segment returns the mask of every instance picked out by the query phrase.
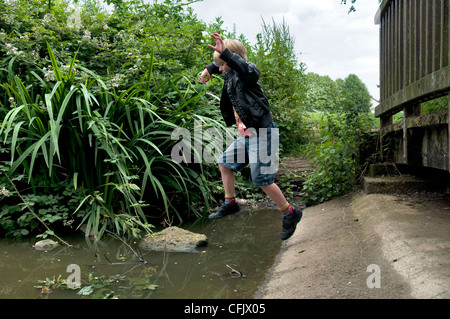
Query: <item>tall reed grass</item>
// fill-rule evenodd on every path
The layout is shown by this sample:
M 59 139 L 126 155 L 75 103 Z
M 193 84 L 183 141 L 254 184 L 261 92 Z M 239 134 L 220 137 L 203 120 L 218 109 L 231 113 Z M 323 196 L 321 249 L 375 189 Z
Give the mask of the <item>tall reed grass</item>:
M 183 214 L 174 202 L 183 202 L 183 207 L 200 217 L 203 213 L 195 209 L 195 201 L 201 200 L 207 207 L 210 196 L 201 164 L 189 167 L 173 161 L 170 156 L 174 142 L 171 138 L 172 131 L 179 127 L 193 127 L 194 120 L 217 127 L 222 125 L 209 118 L 195 114 L 195 108 L 206 88 L 189 83 L 186 77 L 178 76 L 163 80 L 156 79 L 153 74 L 154 54 L 150 59 L 147 71 L 142 80 L 122 92 L 108 86 L 102 78 L 90 70 L 76 65 L 76 54 L 63 69 L 48 44 L 48 50 L 55 81 L 44 80 L 45 71 L 36 67 L 28 84 L 14 73 L 14 58 L 10 61 L 8 69 L 8 81 L 0 86 L 3 94 L 15 104 L 9 109 L 6 102 L 2 107 L 4 116 L 1 121 L 0 134 L 3 144 L 10 146 L 11 154 L 7 174 L 11 176 L 19 171 L 25 173 L 33 190 L 37 195 L 41 183 L 48 185 L 62 179 L 69 179 L 75 189 L 82 192 L 83 198 L 73 213 L 78 217 L 79 225 L 86 224 L 86 233 L 93 232 L 96 238 L 101 238 L 106 229 L 122 236 L 132 235 L 139 238 L 142 231 L 152 232 L 148 216 L 165 214 L 169 220 L 175 216 L 182 222 Z M 48 172 L 42 177 L 42 171 Z

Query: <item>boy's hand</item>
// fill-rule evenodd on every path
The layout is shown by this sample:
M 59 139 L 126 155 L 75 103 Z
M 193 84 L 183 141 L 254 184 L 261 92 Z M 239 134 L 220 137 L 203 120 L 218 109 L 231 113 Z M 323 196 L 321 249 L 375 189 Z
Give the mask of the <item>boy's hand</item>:
M 214 39 L 216 44 L 216 46 L 213 46 L 208 44 L 208 46 L 212 49 L 216 51 L 220 54 L 226 49 L 225 45 L 220 35 L 216 32 L 215 32 L 211 35 Z
M 209 72 L 207 68 L 205 68 L 201 75 L 201 81 L 205 84 L 209 81 L 211 77 Z

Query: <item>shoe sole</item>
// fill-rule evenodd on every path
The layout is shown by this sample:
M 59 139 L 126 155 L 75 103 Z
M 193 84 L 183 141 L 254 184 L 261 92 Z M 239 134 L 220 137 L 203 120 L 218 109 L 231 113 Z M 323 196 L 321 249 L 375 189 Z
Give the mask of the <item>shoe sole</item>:
M 209 219 L 220 219 L 230 215 L 231 215 L 241 212 L 239 211 L 241 210 L 239 206 L 239 210 L 238 210 L 235 212 L 229 213 L 225 215 L 216 215 L 216 213 L 214 213 L 208 216 Z

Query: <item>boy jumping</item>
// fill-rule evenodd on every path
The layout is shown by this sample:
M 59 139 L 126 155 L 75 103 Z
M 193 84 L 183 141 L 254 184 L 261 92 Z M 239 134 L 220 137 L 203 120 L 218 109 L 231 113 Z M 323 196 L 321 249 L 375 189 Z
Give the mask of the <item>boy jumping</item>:
M 214 32 L 213 36 L 216 46 L 208 45 L 214 52 L 214 63 L 207 65 L 201 75 L 201 81 L 206 84 L 213 74 L 224 73 L 225 79 L 220 102 L 220 109 L 225 122 L 229 126 L 236 123 L 240 135 L 226 151 L 222 154 L 218 160 L 225 192 L 225 202 L 219 210 L 208 217 L 212 219 L 216 219 L 240 212 L 240 207 L 236 200 L 235 191 L 235 172 L 241 171 L 246 165 L 250 164 L 253 185 L 261 188 L 278 207 L 283 217 L 281 240 L 289 239 L 295 231 L 297 224 L 302 217 L 302 210 L 291 206 L 279 188 L 274 182 L 275 178 L 274 162 L 277 151 L 278 141 L 278 130 L 271 114 L 269 104 L 258 82 L 261 73 L 252 62 L 247 62 L 246 48 L 238 41 L 229 39 L 223 40 L 218 33 Z M 268 158 L 264 163 L 263 158 Z

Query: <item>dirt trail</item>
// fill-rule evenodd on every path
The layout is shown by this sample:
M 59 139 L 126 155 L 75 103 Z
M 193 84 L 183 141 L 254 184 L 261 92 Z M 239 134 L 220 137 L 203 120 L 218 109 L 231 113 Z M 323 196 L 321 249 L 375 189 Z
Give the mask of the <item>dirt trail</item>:
M 264 284 L 260 288 L 254 298 L 281 298 L 285 299 L 302 298 L 450 298 L 450 202 L 443 196 L 410 196 L 400 195 L 394 196 L 377 194 L 367 195 L 362 192 L 356 192 L 304 210 L 303 218 L 293 236 L 283 243 L 282 249 Z M 372 276 L 369 285 L 373 285 L 379 278 L 380 288 L 368 288 L 368 276 Z M 380 276 L 376 278 L 377 270 L 378 266 Z
M 276 175 L 277 179 L 288 178 L 292 183 L 296 184 L 300 184 L 305 180 L 307 175 L 311 173 L 314 169 L 309 161 L 305 158 L 299 158 L 293 157 L 291 158 L 285 158 L 280 161 L 279 168 Z

